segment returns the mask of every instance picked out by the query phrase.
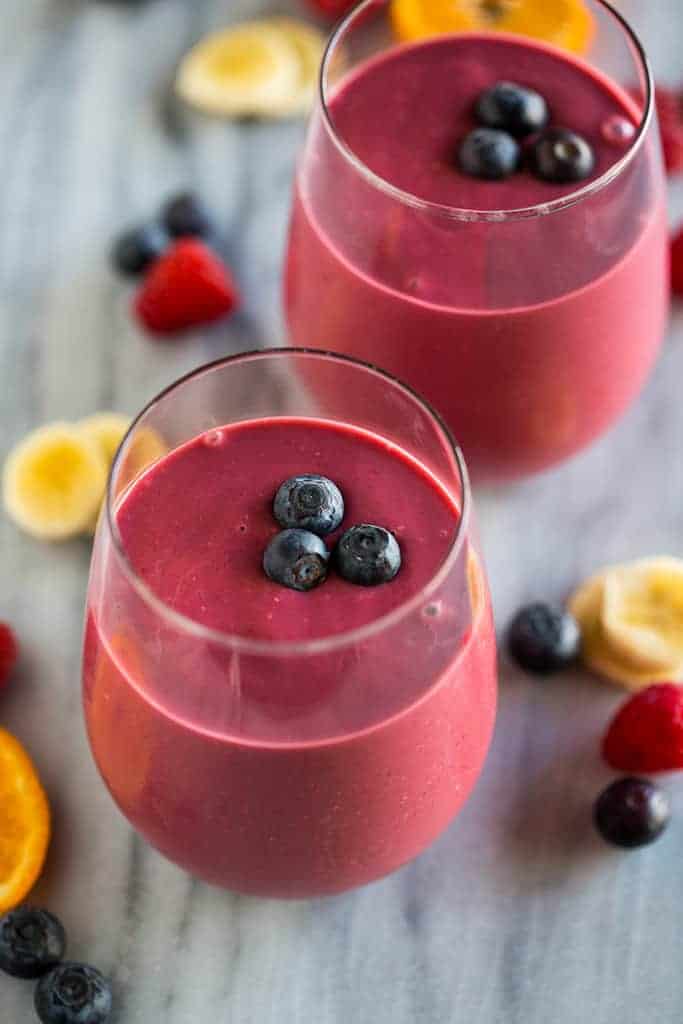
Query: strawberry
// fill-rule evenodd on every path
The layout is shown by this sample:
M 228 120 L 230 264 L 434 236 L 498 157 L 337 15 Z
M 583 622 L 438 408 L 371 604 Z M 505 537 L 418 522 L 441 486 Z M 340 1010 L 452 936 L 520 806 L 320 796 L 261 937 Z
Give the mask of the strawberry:
M 621 771 L 650 773 L 683 769 L 683 687 L 672 683 L 659 683 L 651 686 L 633 696 L 620 708 L 603 739 L 602 752 L 605 759 L 611 767 Z
M 675 295 L 683 296 L 683 228 L 682 227 L 673 238 L 671 244 L 671 285 Z
M 657 86 L 655 93 L 656 106 L 660 129 L 662 145 L 666 169 L 671 175 L 683 171 L 683 91 L 670 89 L 662 86 Z
M 204 243 L 195 238 L 183 238 L 172 245 L 152 266 L 145 277 L 134 301 L 134 310 L 141 323 L 151 332 L 157 334 L 171 334 L 193 326 L 212 322 L 229 314 L 239 302 L 237 289 L 228 269 Z
M 4 687 L 17 660 L 19 652 L 18 644 L 15 635 L 11 629 L 7 624 L 0 622 L 0 688 Z

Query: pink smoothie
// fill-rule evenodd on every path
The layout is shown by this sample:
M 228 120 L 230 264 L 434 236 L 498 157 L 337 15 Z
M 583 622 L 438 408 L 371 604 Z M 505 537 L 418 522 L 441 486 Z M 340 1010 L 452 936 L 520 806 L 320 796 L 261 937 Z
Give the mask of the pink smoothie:
M 498 80 L 509 79 L 539 90 L 547 99 L 553 123 L 581 132 L 595 150 L 595 180 L 625 156 L 632 141 L 619 141 L 614 124 L 636 131 L 640 113 L 627 93 L 580 59 L 545 45 L 508 36 L 465 34 L 395 48 L 355 68 L 332 91 L 328 109 L 337 135 L 375 179 L 352 164 L 335 143 L 319 112 L 314 118 L 298 176 L 291 227 L 285 298 L 291 334 L 296 344 L 321 346 L 372 361 L 410 383 L 446 416 L 477 479 L 506 479 L 542 469 L 580 449 L 610 425 L 640 389 L 657 353 L 668 307 L 667 236 L 663 179 L 656 144 L 649 138 L 625 170 L 587 200 L 544 215 L 468 219 L 444 214 L 442 207 L 481 211 L 511 211 L 552 203 L 578 187 L 545 183 L 525 170 L 502 182 L 476 180 L 459 171 L 455 157 L 459 142 L 474 125 L 472 110 L 478 94 Z M 401 202 L 379 185 L 378 179 L 438 208 Z
M 457 503 L 431 472 L 402 449 L 375 434 L 329 421 L 286 419 L 247 421 L 206 433 L 163 457 L 134 484 L 118 507 L 117 526 L 129 563 L 150 591 L 142 597 L 113 566 L 117 558 L 103 535 L 94 558 L 85 646 L 84 701 L 90 740 L 102 776 L 125 815 L 163 853 L 198 876 L 236 890 L 274 896 L 304 896 L 339 891 L 383 875 L 416 855 L 443 830 L 465 800 L 479 773 L 489 743 L 495 708 L 495 647 L 489 606 L 478 563 L 467 538 L 448 576 L 434 589 L 433 582 L 455 541 L 461 517 Z M 272 517 L 272 498 L 282 479 L 301 472 L 320 472 L 336 480 L 346 499 L 344 529 L 355 522 L 376 522 L 394 531 L 402 546 L 403 566 L 394 581 L 372 589 L 355 586 L 333 574 L 316 590 L 300 594 L 267 580 L 260 567 L 263 549 L 278 528 Z M 197 625 L 191 629 L 159 614 L 155 599 Z M 310 649 L 268 647 L 312 641 Z M 233 635 L 231 644 L 200 627 Z M 106 587 L 106 601 L 97 602 L 101 579 Z

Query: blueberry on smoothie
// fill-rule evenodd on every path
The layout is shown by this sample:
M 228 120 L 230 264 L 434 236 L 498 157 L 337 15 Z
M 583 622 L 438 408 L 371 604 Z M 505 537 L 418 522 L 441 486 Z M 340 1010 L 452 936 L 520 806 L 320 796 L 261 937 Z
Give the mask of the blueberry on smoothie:
M 39 981 L 34 996 L 34 1003 L 37 1014 L 42 1024 L 105 1024 L 111 1014 L 112 1000 L 111 990 L 108 982 L 98 970 L 87 965 L 73 962 L 66 962 L 54 968 Z
M 334 557 L 336 569 L 343 578 L 350 582 L 364 586 L 373 586 L 388 582 L 394 578 L 400 569 L 402 560 L 400 547 L 396 538 L 390 531 L 382 527 L 370 524 L 362 524 L 351 527 L 343 534 L 335 548 Z
M 46 910 L 26 906 L 13 910 L 0 918 L 0 969 L 15 977 L 29 979 L 40 977 L 58 963 L 63 957 L 66 945 L 65 929 L 57 918 Z
M 275 518 L 282 528 L 301 528 L 322 536 L 334 531 L 341 524 L 344 514 L 344 500 L 339 488 L 328 478 L 318 475 L 309 474 L 292 477 L 281 484 L 275 496 L 273 508 Z
M 510 81 L 499 81 L 480 95 L 475 107 L 475 115 L 479 123 L 489 128 L 502 130 L 517 138 L 522 138 L 540 131 L 545 127 L 549 119 L 549 111 L 545 99 L 536 91 Z
M 520 148 L 517 142 L 509 133 L 492 128 L 480 127 L 470 132 L 461 143 L 458 154 L 458 159 L 461 170 L 468 176 L 488 180 L 499 180 L 511 176 L 516 170 L 520 161 Z
M 625 848 L 635 848 L 651 843 L 659 837 L 669 823 L 670 815 L 669 798 L 661 788 L 646 779 L 635 777 L 625 777 L 613 782 L 599 796 L 594 807 L 594 822 L 599 832 L 608 843 Z
M 538 674 L 548 674 L 569 666 L 578 658 L 581 640 L 580 628 L 574 617 L 562 609 L 541 603 L 535 603 L 522 608 L 513 618 L 508 631 L 508 648 L 512 657 L 523 669 Z
M 322 540 L 314 533 L 301 529 L 286 529 L 275 535 L 268 545 L 263 556 L 263 568 L 266 574 L 272 581 L 298 591 L 310 591 L 326 580 L 329 557 L 329 552 Z
M 582 136 L 569 130 L 561 128 L 550 128 L 543 132 L 530 148 L 528 156 L 529 167 L 538 178 L 553 183 L 561 184 L 581 181 L 589 177 L 595 167 L 595 158 L 592 147 Z

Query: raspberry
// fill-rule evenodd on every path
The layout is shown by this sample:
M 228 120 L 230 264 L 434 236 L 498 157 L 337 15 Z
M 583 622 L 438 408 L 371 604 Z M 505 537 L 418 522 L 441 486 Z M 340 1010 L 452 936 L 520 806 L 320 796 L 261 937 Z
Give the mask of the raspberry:
M 683 769 L 683 687 L 672 683 L 660 683 L 649 687 L 632 697 L 620 708 L 608 729 L 603 741 L 602 753 L 609 765 L 620 771 L 650 773 Z
M 330 18 L 336 18 L 340 17 L 348 11 L 354 4 L 357 0 L 308 0 L 310 8 Z
M 0 688 L 4 687 L 7 682 L 17 660 L 19 652 L 18 644 L 15 635 L 8 625 L 0 622 Z
M 239 302 L 237 289 L 227 268 L 204 243 L 196 239 L 184 238 L 173 244 L 148 272 L 134 301 L 134 310 L 142 323 L 150 332 L 158 334 L 171 334 L 190 327 L 215 321 L 229 314 Z
M 683 229 L 682 227 L 672 240 L 671 245 L 671 285 L 675 295 L 683 296 Z
M 660 129 L 665 165 L 668 172 L 674 174 L 683 171 L 683 92 L 679 90 L 672 90 L 658 85 L 655 92 L 656 106 Z

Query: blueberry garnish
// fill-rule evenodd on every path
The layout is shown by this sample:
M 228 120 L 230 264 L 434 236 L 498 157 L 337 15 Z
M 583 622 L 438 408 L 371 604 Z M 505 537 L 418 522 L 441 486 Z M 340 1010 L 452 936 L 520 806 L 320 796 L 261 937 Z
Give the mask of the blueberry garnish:
M 65 962 L 44 975 L 37 984 L 34 999 L 35 1009 L 42 1024 L 105 1024 L 109 1017 L 112 1005 L 111 989 L 107 981 L 99 971 L 87 965 L 73 962 Z
M 275 496 L 273 508 L 275 519 L 284 528 L 301 528 L 320 535 L 325 535 L 335 530 L 341 524 L 344 514 L 344 503 L 342 495 L 337 486 L 328 478 L 317 475 L 300 475 L 289 479 L 280 486 Z
M 327 575 L 329 552 L 322 540 L 314 533 L 301 529 L 286 529 L 279 533 L 270 541 L 263 555 L 263 567 L 266 574 L 271 580 L 298 591 L 309 591 L 324 581 Z
M 598 796 L 594 809 L 594 819 L 597 829 L 606 841 L 619 847 L 634 848 L 648 844 L 656 840 L 666 827 L 670 818 L 670 805 L 668 797 L 662 789 L 648 780 L 636 777 L 624 777 L 612 783 Z
M 549 118 L 548 106 L 543 96 L 531 89 L 510 81 L 500 81 L 482 93 L 475 106 L 475 116 L 480 123 L 490 128 L 504 130 L 518 139 L 537 132 L 544 128 Z
M 164 231 L 155 224 L 142 226 L 125 232 L 115 241 L 111 254 L 112 263 L 116 270 L 127 276 L 138 276 L 162 255 L 168 244 L 168 237 Z
M 576 133 L 562 128 L 550 128 L 543 132 L 529 149 L 528 162 L 531 170 L 538 177 L 551 183 L 567 183 L 580 181 L 590 176 L 594 168 L 595 160 L 592 148 L 584 138 Z
M 561 609 L 540 603 L 535 603 L 521 609 L 512 620 L 508 633 L 508 648 L 511 655 L 522 668 L 537 674 L 547 674 L 568 666 L 578 657 L 581 640 L 580 629 L 574 617 Z
M 473 130 L 465 138 L 461 144 L 458 155 L 461 170 L 466 174 L 473 177 L 490 180 L 498 180 L 511 176 L 518 167 L 520 159 L 520 147 L 512 136 L 506 132 L 495 129 L 482 127 Z
M 66 943 L 65 931 L 59 920 L 46 910 L 30 907 L 21 907 L 10 912 L 0 919 L 0 969 L 13 976 L 28 979 L 37 978 L 59 963 L 64 954 Z
M 170 235 L 174 237 L 189 236 L 208 236 L 211 232 L 211 221 L 203 205 L 197 197 L 191 192 L 184 192 L 173 197 L 162 207 L 161 219 L 164 226 Z
M 342 536 L 336 546 L 334 554 L 336 569 L 342 577 L 353 583 L 365 586 L 372 586 L 387 582 L 393 579 L 400 569 L 402 560 L 400 547 L 394 535 L 385 528 L 369 524 L 361 524 L 350 528 Z

